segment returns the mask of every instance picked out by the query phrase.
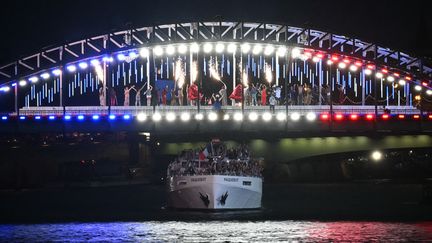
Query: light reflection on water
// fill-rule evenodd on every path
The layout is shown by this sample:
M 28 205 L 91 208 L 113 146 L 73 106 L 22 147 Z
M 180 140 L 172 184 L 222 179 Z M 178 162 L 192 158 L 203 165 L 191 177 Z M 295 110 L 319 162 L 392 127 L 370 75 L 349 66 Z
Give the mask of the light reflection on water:
M 0 225 L 0 241 L 10 242 L 15 241 L 25 242 L 44 241 L 111 241 L 133 241 L 147 241 L 170 242 L 174 241 L 189 242 L 201 242 L 205 241 L 220 242 L 230 241 L 235 242 L 242 242 L 297 241 L 304 242 L 331 241 L 335 242 L 340 241 L 368 242 L 373 241 L 387 242 L 392 241 L 407 242 L 432 240 L 432 222 L 416 223 L 359 222 L 325 222 L 303 221 L 274 221 L 240 222 L 233 221 L 227 222 L 218 221 L 184 222 L 175 221 L 161 222 L 151 221 L 149 222 L 129 222 L 95 223 L 38 224 L 28 225 Z

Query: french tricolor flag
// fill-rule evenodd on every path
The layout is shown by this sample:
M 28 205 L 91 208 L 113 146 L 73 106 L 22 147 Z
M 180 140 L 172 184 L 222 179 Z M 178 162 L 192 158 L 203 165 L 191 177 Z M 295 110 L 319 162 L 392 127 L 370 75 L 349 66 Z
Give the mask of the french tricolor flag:
M 211 150 L 210 144 L 206 144 L 208 145 L 204 148 L 204 150 L 199 153 L 199 160 L 203 160 L 208 157 L 209 153 L 210 148 Z

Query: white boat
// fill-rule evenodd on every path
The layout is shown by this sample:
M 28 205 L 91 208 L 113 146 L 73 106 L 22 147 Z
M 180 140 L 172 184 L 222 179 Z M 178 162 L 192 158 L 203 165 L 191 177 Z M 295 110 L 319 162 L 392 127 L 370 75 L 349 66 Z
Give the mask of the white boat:
M 206 155 L 205 158 L 197 159 L 196 152 L 192 158 L 186 158 L 179 156 L 181 158 L 170 164 L 167 174 L 167 203 L 169 208 L 184 209 L 212 209 L 216 210 L 223 209 L 254 209 L 261 208 L 262 188 L 263 179 L 261 175 L 261 170 L 258 162 L 246 156 L 228 158 L 224 152 L 219 153 L 215 152 L 221 143 L 214 144 L 214 141 L 211 145 L 211 155 Z M 219 152 L 224 150 L 219 149 Z

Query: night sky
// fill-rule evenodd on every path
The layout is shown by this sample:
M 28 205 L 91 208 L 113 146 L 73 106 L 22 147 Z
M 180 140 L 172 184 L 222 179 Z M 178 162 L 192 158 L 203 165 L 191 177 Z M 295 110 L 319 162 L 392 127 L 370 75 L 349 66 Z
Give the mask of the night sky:
M 224 20 L 267 21 L 265 22 L 285 23 L 295 26 L 306 26 L 317 29 L 355 37 L 380 44 L 384 46 L 425 57 L 432 58 L 432 16 L 425 5 L 425 1 L 345 1 L 338 0 L 334 1 L 305 0 L 297 1 L 267 0 L 229 1 L 224 0 L 212 1 L 197 0 L 159 1 L 112 1 L 108 0 L 100 1 L 86 1 L 82 0 L 68 1 L 48 0 L 28 1 L 19 0 L 7 3 L 2 1 L 0 18 L 1 28 L 0 63 L 10 62 L 19 57 L 28 55 L 38 51 L 43 47 L 60 44 L 65 41 L 71 41 L 101 34 L 109 30 L 125 28 L 126 23 L 132 23 L 138 26 L 150 25 L 154 23 L 169 23 L 179 21 L 214 20 L 216 15 L 221 15 Z

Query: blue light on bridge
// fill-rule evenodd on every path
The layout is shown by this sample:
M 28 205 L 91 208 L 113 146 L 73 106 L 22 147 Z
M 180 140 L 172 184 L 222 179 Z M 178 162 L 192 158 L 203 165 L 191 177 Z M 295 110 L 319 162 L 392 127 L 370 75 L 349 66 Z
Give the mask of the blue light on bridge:
M 109 115 L 109 119 L 111 120 L 115 120 L 116 118 L 116 116 L 114 115 Z
M 9 118 L 6 116 L 2 116 L 1 120 L 2 119 L 3 120 L 7 120 Z
M 79 120 L 84 120 L 84 115 L 78 115 L 77 118 Z
M 71 120 L 71 116 L 69 115 L 65 115 L 64 118 L 64 120 L 68 121 Z
M 92 118 L 94 120 L 99 120 L 100 116 L 98 115 L 93 115 Z
M 33 119 L 37 120 L 41 120 L 41 116 L 35 116 L 35 118 Z
M 123 119 L 126 120 L 130 120 L 131 116 L 127 114 L 123 116 Z
M 25 120 L 27 118 L 24 116 L 20 116 L 19 120 L 20 119 L 21 120 Z
M 55 116 L 52 115 L 47 118 L 50 120 L 55 120 Z

